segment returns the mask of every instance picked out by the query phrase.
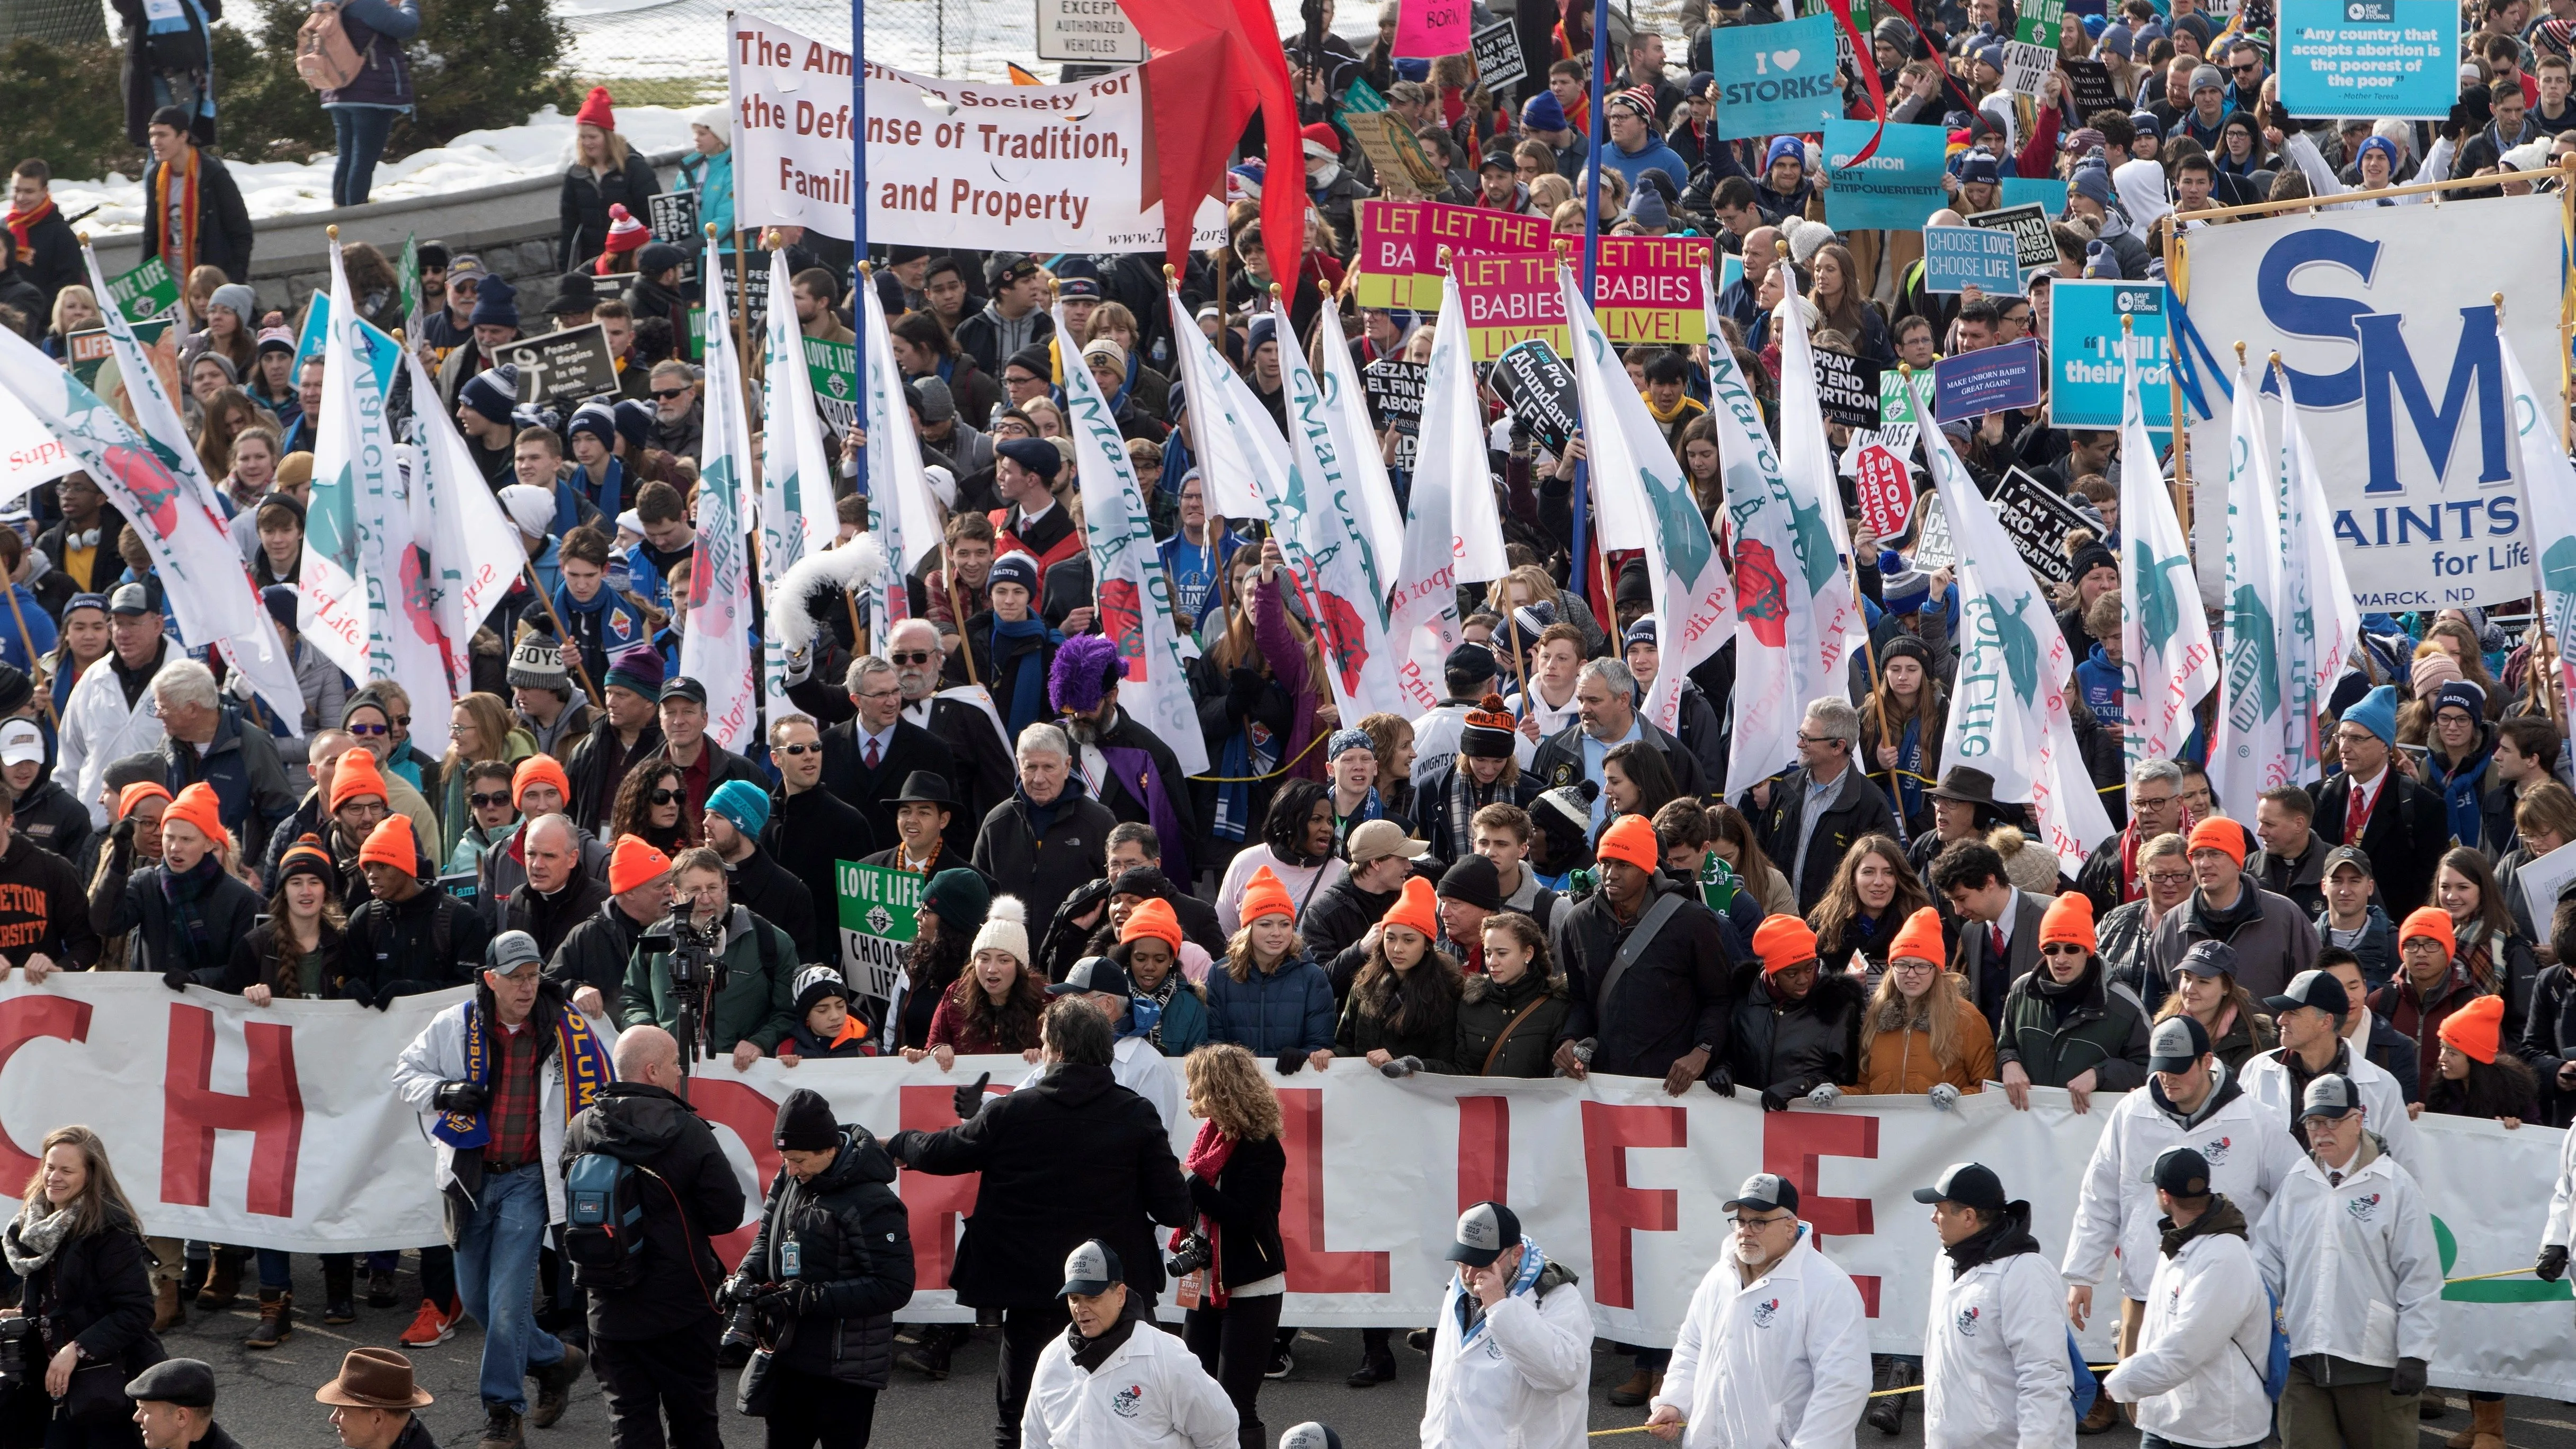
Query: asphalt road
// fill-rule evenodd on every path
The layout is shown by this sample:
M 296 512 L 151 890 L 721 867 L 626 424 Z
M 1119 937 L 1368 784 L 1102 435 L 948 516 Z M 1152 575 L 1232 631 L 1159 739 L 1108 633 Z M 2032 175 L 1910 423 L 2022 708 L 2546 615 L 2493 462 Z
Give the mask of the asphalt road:
M 416 1282 L 407 1262 L 401 1279 L 412 1306 L 402 1311 L 361 1309 L 358 1322 L 333 1328 L 319 1323 L 319 1263 L 297 1257 L 298 1303 L 315 1305 L 287 1344 L 256 1353 L 240 1346 L 257 1317 L 250 1299 L 224 1314 L 191 1313 L 189 1323 L 164 1336 L 170 1353 L 209 1361 L 220 1377 L 217 1419 L 249 1449 L 328 1449 L 339 1442 L 311 1391 L 333 1375 L 344 1352 L 363 1345 L 391 1346 L 418 1306 Z M 1356 1330 L 1301 1334 L 1292 1375 L 1264 1386 L 1260 1408 L 1270 1440 L 1307 1418 L 1330 1424 L 1350 1449 L 1399 1449 L 1416 1444 L 1427 1358 L 1397 1342 L 1398 1380 L 1360 1391 L 1344 1386 L 1361 1353 Z M 949 1379 L 935 1383 L 904 1371 L 879 1400 L 874 1444 L 909 1449 L 982 1449 L 991 1442 L 996 1337 L 985 1332 L 957 1352 Z M 482 1338 L 470 1322 L 449 1343 L 411 1353 L 419 1380 L 439 1401 L 422 1413 L 443 1449 L 473 1449 L 483 1424 L 475 1388 Z M 2513 1449 L 2576 1449 L 2576 1407 L 2537 1399 L 2509 1400 L 2508 1445 Z M 595 1382 L 585 1381 L 555 1428 L 527 1432 L 531 1449 L 591 1449 L 608 1444 L 606 1407 Z M 1629 1359 L 1596 1344 L 1590 1425 L 1597 1432 L 1641 1425 L 1644 1410 L 1610 1408 L 1605 1393 L 1630 1375 Z M 762 1424 L 733 1413 L 730 1373 L 720 1391 L 726 1443 L 744 1449 L 762 1444 Z M 1920 1411 L 1907 1414 L 1903 1435 L 1891 1439 L 1863 1426 L 1859 1449 L 1913 1449 L 1921 1443 Z M 2422 1449 L 2433 1449 L 2469 1421 L 2465 1407 L 2456 1405 L 2446 1417 L 2425 1423 Z M 2136 1433 L 2123 1427 L 2084 1441 L 2089 1449 L 2135 1449 Z M 1639 1449 L 1661 1442 L 1635 1432 L 1596 1439 L 1600 1445 Z

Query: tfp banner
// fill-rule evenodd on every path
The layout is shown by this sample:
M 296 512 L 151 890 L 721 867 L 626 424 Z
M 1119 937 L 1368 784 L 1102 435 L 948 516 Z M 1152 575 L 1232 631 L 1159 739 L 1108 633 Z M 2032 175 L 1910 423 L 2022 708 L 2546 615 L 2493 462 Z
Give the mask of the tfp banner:
M 2559 356 L 2562 209 L 2558 198 L 2540 195 L 2296 215 L 2186 231 L 2183 307 L 2167 324 L 2187 418 L 2198 516 L 2224 517 L 2232 345 L 2241 340 L 2254 360 L 2280 352 L 2334 511 L 2333 530 L 2363 611 L 2440 608 L 2529 598 L 2532 588 L 2529 533 L 2513 475 L 2517 439 L 2490 294 L 2504 296 L 2504 334 L 2523 359 Z M 2223 530 L 2205 529 L 2196 567 L 2204 578 L 2223 576 Z M 2564 407 L 2563 383 L 2550 368 L 2535 377 L 2551 416 Z M 2462 236 L 2480 238 L 2482 266 L 2455 265 Z M 2266 429 L 2277 437 L 2277 383 L 2266 375 Z
M 1151 175 L 1145 160 L 1146 108 L 1139 70 L 1130 67 L 1069 86 L 1021 86 L 926 77 L 871 63 L 866 67 L 867 167 L 871 241 L 1016 250 L 1043 256 L 1065 251 L 1151 251 L 1163 246 L 1163 204 L 1144 204 Z M 846 240 L 853 230 L 851 56 L 752 13 L 733 15 L 727 53 L 734 144 L 737 217 L 740 225 L 797 224 Z M 1195 207 L 1194 247 L 1224 244 L 1223 207 L 1211 196 Z

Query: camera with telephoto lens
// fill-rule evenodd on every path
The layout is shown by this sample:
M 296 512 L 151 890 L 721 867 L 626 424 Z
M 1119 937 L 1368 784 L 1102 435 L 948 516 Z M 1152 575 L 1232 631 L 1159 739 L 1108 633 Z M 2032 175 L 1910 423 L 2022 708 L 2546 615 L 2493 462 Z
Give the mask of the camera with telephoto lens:
M 1166 1269 L 1171 1276 L 1177 1278 L 1209 1268 L 1213 1259 L 1213 1249 L 1210 1240 L 1202 1233 L 1193 1231 L 1187 1234 L 1167 1260 Z
M 670 971 L 674 989 L 692 993 L 708 989 L 719 995 L 725 990 L 727 971 L 721 958 L 722 924 L 710 929 L 699 929 L 692 916 L 693 902 L 685 895 L 673 901 L 668 919 L 673 942 Z
M 0 1402 L 5 1402 L 24 1388 L 41 1384 L 43 1356 L 39 1340 L 39 1322 L 35 1318 L 18 1315 L 0 1319 Z

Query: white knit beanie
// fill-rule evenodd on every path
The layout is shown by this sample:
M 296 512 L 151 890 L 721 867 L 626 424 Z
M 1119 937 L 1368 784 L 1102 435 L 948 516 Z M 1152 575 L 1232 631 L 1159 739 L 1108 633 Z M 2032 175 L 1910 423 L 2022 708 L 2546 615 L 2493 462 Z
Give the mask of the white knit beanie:
M 968 959 L 987 949 L 999 949 L 1010 955 L 1026 969 L 1031 965 L 1031 956 L 1024 903 L 1015 896 L 1004 895 L 993 898 L 984 923 L 974 938 Z

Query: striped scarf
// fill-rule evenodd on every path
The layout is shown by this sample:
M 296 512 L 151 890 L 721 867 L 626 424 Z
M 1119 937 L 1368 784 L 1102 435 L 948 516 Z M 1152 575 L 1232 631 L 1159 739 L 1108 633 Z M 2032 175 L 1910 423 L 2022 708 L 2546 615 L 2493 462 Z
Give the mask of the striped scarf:
M 158 217 L 159 239 L 175 243 L 175 250 L 164 255 L 172 276 L 183 284 L 195 266 L 200 217 L 199 152 L 193 144 L 185 147 L 184 173 L 179 200 L 179 227 L 174 240 L 170 223 L 172 199 L 170 194 L 173 165 L 164 163 L 154 175 L 153 212 Z
M 566 1121 L 590 1105 L 604 1087 L 616 1079 L 607 1051 L 579 1011 L 563 1010 L 556 1014 L 557 1043 L 567 1087 L 562 1104 Z M 466 1150 L 487 1146 L 492 1136 L 489 1110 L 478 1113 L 442 1113 L 432 1125 L 432 1134 L 454 1150 Z M 478 1084 L 487 1082 L 493 1067 L 493 1054 L 479 999 L 465 1004 L 465 1079 Z

